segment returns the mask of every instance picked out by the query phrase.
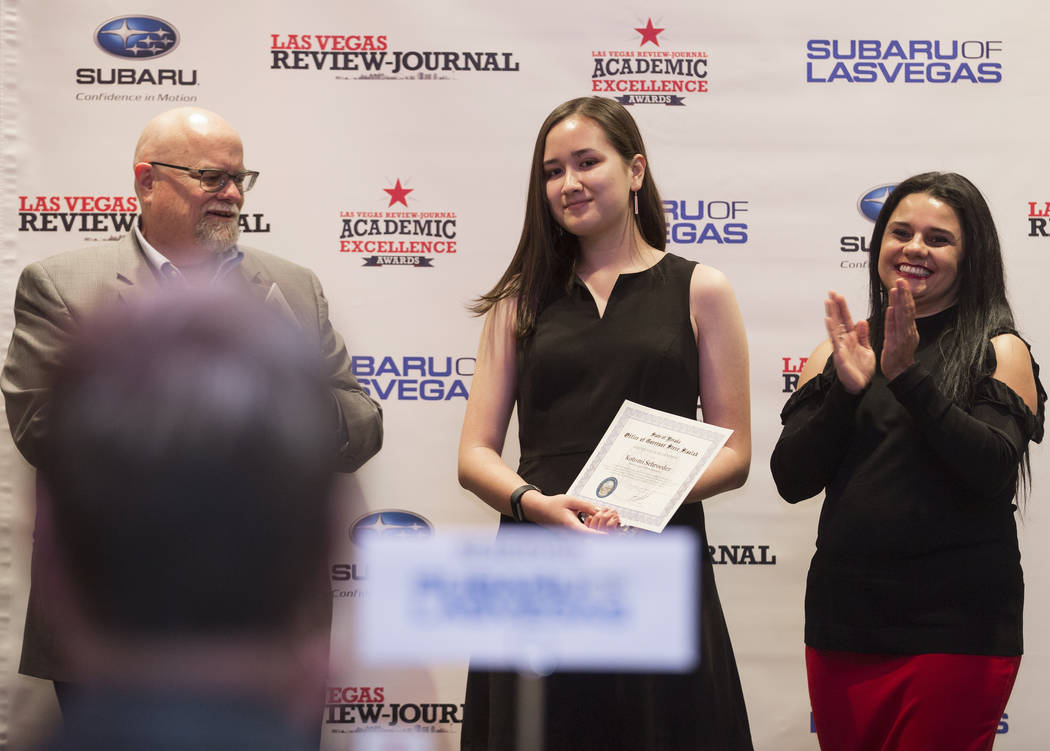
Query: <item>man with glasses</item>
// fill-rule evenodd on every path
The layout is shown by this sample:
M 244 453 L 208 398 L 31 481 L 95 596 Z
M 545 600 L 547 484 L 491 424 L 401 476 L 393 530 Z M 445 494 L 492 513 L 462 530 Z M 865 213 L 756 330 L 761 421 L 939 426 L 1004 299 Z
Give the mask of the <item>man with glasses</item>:
M 14 330 L 0 382 L 5 399 L 9 424 L 17 447 L 30 464 L 39 466 L 48 431 L 49 389 L 53 372 L 66 343 L 98 305 L 121 299 L 128 303 L 165 287 L 223 285 L 253 295 L 285 313 L 319 349 L 326 363 L 332 394 L 331 431 L 339 450 L 339 470 L 353 472 L 378 451 L 383 441 L 381 407 L 365 393 L 352 374 L 346 346 L 330 324 L 326 300 L 314 272 L 273 255 L 238 245 L 240 211 L 246 192 L 252 188 L 259 174 L 245 169 L 239 134 L 215 112 L 187 107 L 164 112 L 146 124 L 134 152 L 134 176 L 141 214 L 132 232 L 118 241 L 101 243 L 30 264 L 22 273 L 16 293 Z M 74 677 L 67 673 L 58 632 L 41 621 L 40 606 L 31 590 L 20 672 L 56 681 L 57 688 Z M 236 384 L 231 384 L 231 398 L 236 398 Z

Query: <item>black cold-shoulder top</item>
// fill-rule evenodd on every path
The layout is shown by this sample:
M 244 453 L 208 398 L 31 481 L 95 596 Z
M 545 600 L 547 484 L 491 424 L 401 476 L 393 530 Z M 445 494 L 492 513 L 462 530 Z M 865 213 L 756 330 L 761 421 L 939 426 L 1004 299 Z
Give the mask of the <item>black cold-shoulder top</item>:
M 851 396 L 838 381 L 831 357 L 822 372 L 792 395 L 782 411 L 783 431 L 770 462 L 779 493 L 791 503 L 825 492 L 814 553 L 807 581 L 805 642 L 814 648 L 849 651 L 911 654 L 932 652 L 1015 656 L 1022 653 L 1023 578 L 1017 540 L 1013 502 L 1020 461 L 1030 440 L 1042 440 L 1045 395 L 1033 360 L 1039 397 L 1038 414 L 1033 414 L 1013 390 L 989 376 L 978 383 L 973 406 L 965 411 L 942 395 L 936 380 L 943 361 L 939 338 L 955 322 L 954 308 L 916 321 L 921 336 L 914 365 L 889 383 L 879 371 L 866 391 Z

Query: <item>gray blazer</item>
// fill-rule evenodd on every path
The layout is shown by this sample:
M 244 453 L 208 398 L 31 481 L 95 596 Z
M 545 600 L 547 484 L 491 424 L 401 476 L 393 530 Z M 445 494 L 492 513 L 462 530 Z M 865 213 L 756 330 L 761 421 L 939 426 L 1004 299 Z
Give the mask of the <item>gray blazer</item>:
M 38 466 L 47 424 L 48 382 L 64 345 L 83 319 L 99 304 L 119 300 L 130 301 L 159 287 L 159 282 L 132 232 L 118 241 L 100 243 L 30 264 L 22 273 L 15 294 L 15 326 L 0 380 L 12 436 L 18 449 L 30 464 Z M 343 443 L 340 453 L 340 471 L 354 471 L 381 448 L 383 436 L 382 413 L 379 404 L 365 393 L 351 372 L 350 358 L 341 336 L 330 326 L 328 307 L 318 279 L 312 271 L 268 253 L 238 246 L 244 255 L 241 265 L 230 274 L 260 297 L 267 297 L 275 283 L 305 334 L 315 339 L 327 364 L 339 428 Z M 31 589 L 20 672 L 44 678 L 66 680 L 52 632 L 41 624 L 39 605 Z

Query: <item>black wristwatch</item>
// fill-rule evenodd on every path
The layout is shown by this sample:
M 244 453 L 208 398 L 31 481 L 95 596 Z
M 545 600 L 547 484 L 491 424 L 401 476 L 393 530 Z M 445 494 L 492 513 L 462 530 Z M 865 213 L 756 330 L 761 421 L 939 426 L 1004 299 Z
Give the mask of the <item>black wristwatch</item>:
M 510 506 L 513 518 L 518 522 L 525 522 L 526 520 L 524 516 L 521 499 L 524 494 L 530 490 L 540 490 L 537 486 L 530 484 L 525 484 L 515 489 L 510 496 Z

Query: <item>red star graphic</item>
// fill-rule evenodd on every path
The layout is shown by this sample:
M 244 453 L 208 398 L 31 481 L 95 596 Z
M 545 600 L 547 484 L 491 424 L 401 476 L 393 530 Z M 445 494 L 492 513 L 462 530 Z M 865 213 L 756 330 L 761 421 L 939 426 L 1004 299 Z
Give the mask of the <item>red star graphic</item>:
M 397 179 L 394 188 L 388 189 L 382 189 L 390 195 L 390 202 L 387 208 L 394 206 L 395 203 L 400 203 L 407 208 L 407 203 L 406 198 L 407 194 L 415 190 L 402 187 L 399 179 Z
M 649 18 L 646 27 L 638 28 L 634 29 L 642 35 L 642 40 L 640 46 L 644 46 L 645 43 L 650 42 L 659 47 L 658 35 L 666 29 L 664 28 L 654 28 L 651 18 Z

